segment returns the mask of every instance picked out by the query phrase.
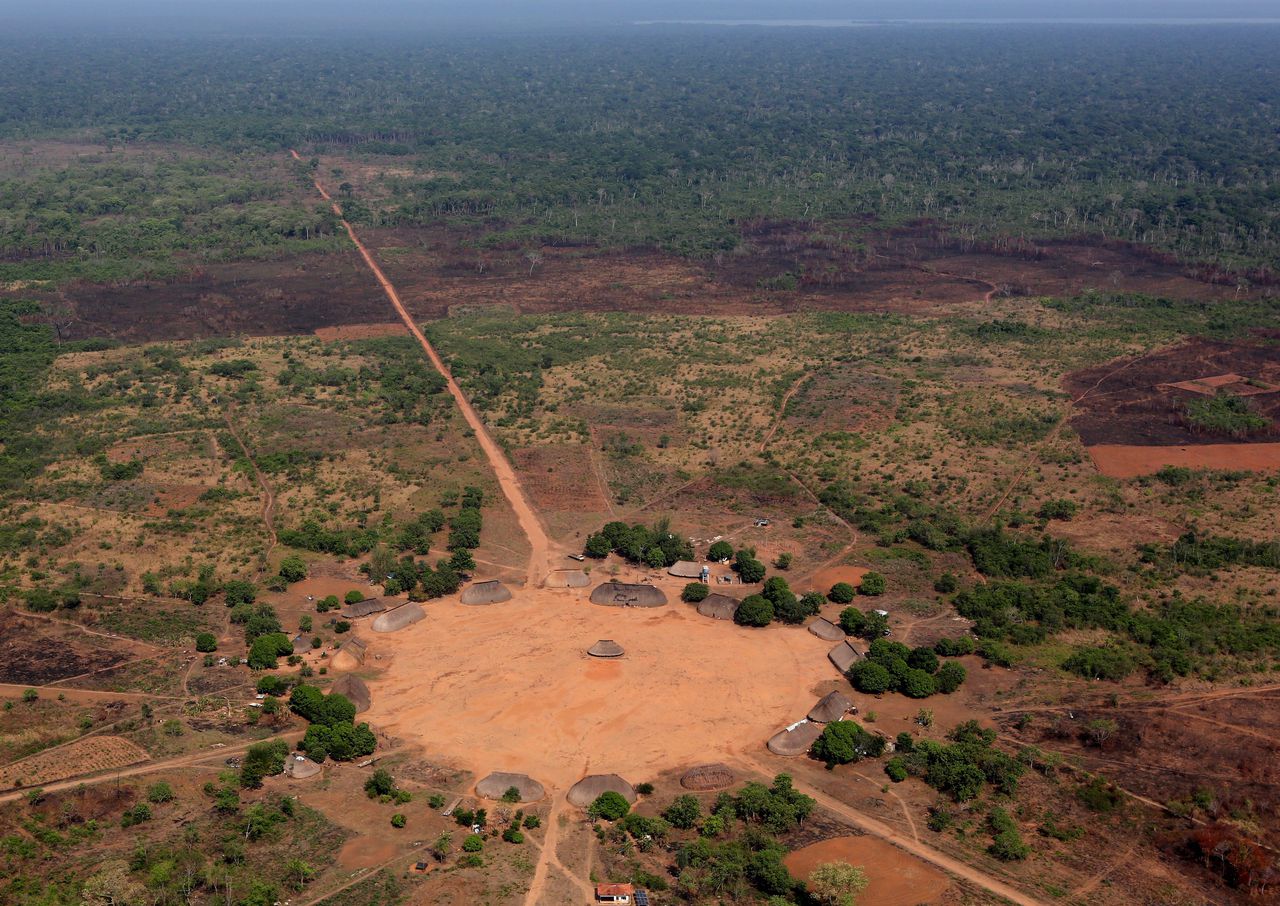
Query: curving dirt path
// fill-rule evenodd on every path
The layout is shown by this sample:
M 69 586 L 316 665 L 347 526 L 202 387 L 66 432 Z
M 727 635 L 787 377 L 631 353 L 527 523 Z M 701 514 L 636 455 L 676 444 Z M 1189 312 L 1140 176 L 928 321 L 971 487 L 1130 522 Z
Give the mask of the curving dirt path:
M 559 819 L 566 804 L 565 795 L 556 793 L 546 823 L 547 829 L 537 865 L 524 901 L 524 906 L 536 906 L 545 895 L 550 866 L 554 865 L 582 893 L 584 905 L 594 901 L 594 892 L 590 885 L 582 880 L 562 863 L 557 853 L 559 824 Z
M 341 207 L 315 178 L 313 183 L 320 196 L 328 201 L 358 251 L 406 327 L 417 341 L 437 371 L 441 374 L 465 419 L 474 432 L 487 459 L 530 544 L 530 552 L 527 583 L 531 586 L 539 584 L 548 573 L 550 543 L 541 523 L 528 499 L 512 465 L 487 429 L 483 421 L 471 405 L 441 357 L 422 332 L 403 304 L 398 293 L 345 217 Z M 296 150 L 291 149 L 290 153 L 295 160 L 302 161 Z
M 766 435 L 759 445 L 758 452 L 763 454 L 784 420 L 788 404 L 807 379 L 812 376 L 809 372 L 802 372 L 800 376 L 793 382 L 782 398 L 774 421 Z
M 269 538 L 269 546 L 264 555 L 264 561 L 269 558 L 278 541 L 274 523 L 274 516 L 276 503 L 274 494 L 264 475 L 259 468 L 247 445 L 235 427 L 228 411 L 224 410 L 222 415 L 229 432 L 236 441 L 253 470 L 255 479 L 261 490 L 263 498 L 261 516 Z

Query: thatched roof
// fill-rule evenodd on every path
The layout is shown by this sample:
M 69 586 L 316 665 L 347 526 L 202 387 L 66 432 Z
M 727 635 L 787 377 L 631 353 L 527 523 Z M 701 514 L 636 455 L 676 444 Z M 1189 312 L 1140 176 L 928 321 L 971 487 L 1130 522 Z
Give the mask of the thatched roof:
M 590 580 L 586 572 L 581 569 L 559 569 L 549 572 L 544 585 L 550 588 L 579 588 L 586 587 L 590 584 Z
M 666 594 L 653 585 L 615 582 L 606 582 L 595 588 L 589 597 L 592 603 L 609 606 L 658 607 L 667 604 Z
M 598 774 L 585 777 L 570 788 L 567 794 L 567 800 L 577 807 L 586 808 L 605 791 L 612 791 L 619 793 L 630 803 L 635 803 L 637 796 L 632 785 L 616 774 Z
M 298 753 L 292 753 L 286 757 L 284 771 L 285 775 L 293 779 L 306 779 L 314 777 L 320 774 L 322 770 L 321 765 Z
M 620 657 L 625 653 L 623 648 L 613 640 L 609 639 L 602 639 L 590 647 L 586 652 L 591 656 L 601 658 L 615 658 Z
M 668 573 L 672 576 L 681 578 L 696 579 L 701 577 L 703 567 L 702 564 L 690 561 L 679 561 L 668 568 Z
M 767 747 L 772 753 L 783 756 L 795 756 L 802 755 L 808 752 L 813 743 L 822 734 L 822 726 L 806 719 L 781 730 L 768 741 Z
M 330 669 L 338 671 L 347 671 L 356 669 L 364 663 L 368 644 L 363 640 L 353 636 L 342 643 L 337 654 L 330 662 Z
M 822 639 L 828 641 L 837 641 L 845 639 L 845 634 L 842 629 L 824 618 L 818 618 L 806 626 L 809 632 Z
M 735 774 L 728 766 L 720 763 L 711 763 L 697 766 L 686 772 L 680 779 L 681 786 L 689 790 L 706 791 L 726 788 L 732 785 L 735 780 Z
M 461 603 L 465 605 L 486 605 L 504 602 L 512 598 L 512 593 L 507 587 L 497 580 L 491 580 L 472 584 L 463 591 L 460 597 Z
M 375 618 L 370 627 L 373 631 L 383 633 L 395 632 L 421 620 L 425 619 L 425 613 L 421 606 L 415 603 L 406 603 Z
M 363 680 L 356 676 L 349 674 L 337 680 L 330 689 L 331 693 L 336 693 L 345 697 L 355 705 L 357 713 L 363 713 L 371 707 L 371 693 Z
M 340 612 L 344 618 L 360 618 L 383 612 L 392 607 L 397 606 L 400 602 L 392 598 L 374 597 L 352 604 L 345 605 Z
M 517 773 L 493 772 L 477 783 L 475 790 L 478 797 L 491 800 L 500 800 L 510 788 L 515 787 L 520 793 L 520 802 L 532 802 L 545 798 L 545 789 L 540 783 L 526 775 Z
M 841 673 L 847 672 L 851 666 L 864 656 L 849 640 L 845 640 L 831 649 L 828 654 L 828 658 Z
M 737 599 L 723 594 L 712 593 L 697 605 L 697 611 L 701 615 L 715 619 L 728 620 L 732 621 L 741 602 Z
M 838 691 L 832 691 L 818 701 L 808 714 L 808 720 L 820 723 L 826 723 L 838 721 L 853 708 L 853 704 L 848 698 Z

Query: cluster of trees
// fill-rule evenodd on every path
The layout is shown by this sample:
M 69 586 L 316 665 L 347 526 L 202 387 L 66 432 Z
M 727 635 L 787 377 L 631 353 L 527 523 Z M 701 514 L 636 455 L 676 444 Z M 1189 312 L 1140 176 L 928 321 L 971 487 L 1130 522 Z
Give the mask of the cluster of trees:
M 1255 411 L 1247 398 L 1233 394 L 1220 392 L 1214 397 L 1189 401 L 1186 405 L 1185 419 L 1193 428 L 1204 433 L 1240 439 L 1251 435 L 1270 433 L 1276 427 L 1271 419 Z
M 883 754 L 886 747 L 886 740 L 878 735 L 869 732 L 857 722 L 850 720 L 830 722 L 825 726 L 821 735 L 814 742 L 810 751 L 811 756 L 824 762 L 830 768 L 836 765 L 856 762 L 864 758 L 876 758 Z
M 468 551 L 479 547 L 482 524 L 482 515 L 483 493 L 482 489 L 467 485 L 463 491 L 459 510 L 449 521 L 449 533 L 446 547 L 451 551 Z
M 925 698 L 939 692 L 948 694 L 955 691 L 966 679 L 966 669 L 956 661 L 941 662 L 934 647 L 919 647 L 912 649 L 901 643 L 878 638 L 871 642 L 866 658 L 854 664 L 848 671 L 848 677 L 856 689 L 867 694 L 879 694 L 889 691 L 896 691 L 913 698 Z M 945 650 L 954 650 L 948 640 Z
M 375 548 L 369 563 L 363 566 L 374 581 L 380 582 L 386 595 L 408 593 L 411 600 L 419 601 L 432 599 L 455 593 L 463 583 L 463 574 L 475 568 L 474 558 L 468 549 L 455 550 L 449 559 L 439 559 L 433 569 L 425 560 L 416 560 L 409 555 L 397 559 L 384 547 Z
M 792 591 L 787 580 L 777 575 L 766 580 L 760 594 L 751 595 L 744 599 L 735 613 L 735 622 L 743 626 L 761 627 L 775 621 L 791 624 L 797 624 L 818 613 L 824 601 L 823 595 L 811 592 L 799 597 Z
M 299 747 L 313 761 L 322 762 L 328 757 L 341 761 L 372 754 L 376 747 L 376 738 L 366 723 L 354 724 L 356 707 L 343 695 L 332 693 L 326 695 L 314 686 L 301 684 L 295 687 L 290 697 L 290 709 L 311 723 Z
M 1280 540 L 1255 541 L 1218 535 L 1205 535 L 1193 530 L 1183 534 L 1170 545 L 1150 544 L 1140 546 L 1143 561 L 1167 568 L 1199 574 L 1208 574 L 1230 566 L 1253 566 L 1271 569 L 1280 569 Z
M 976 721 L 968 721 L 956 727 L 947 734 L 948 743 L 940 743 L 929 740 L 912 740 L 909 734 L 899 734 L 895 755 L 886 765 L 886 771 L 893 780 L 900 780 L 915 775 L 956 802 L 965 802 L 979 797 L 988 784 L 1002 795 L 1012 796 L 1016 793 L 1018 780 L 1025 771 L 1025 763 L 995 747 L 997 735 L 994 730 L 982 728 Z
M 596 559 L 603 559 L 613 552 L 630 562 L 649 566 L 656 569 L 668 567 L 680 560 L 692 560 L 694 556 L 692 545 L 685 539 L 671 532 L 669 519 L 663 518 L 650 527 L 637 524 L 629 526 L 625 523 L 618 521 L 607 523 L 600 532 L 589 534 L 584 546 L 583 555 Z

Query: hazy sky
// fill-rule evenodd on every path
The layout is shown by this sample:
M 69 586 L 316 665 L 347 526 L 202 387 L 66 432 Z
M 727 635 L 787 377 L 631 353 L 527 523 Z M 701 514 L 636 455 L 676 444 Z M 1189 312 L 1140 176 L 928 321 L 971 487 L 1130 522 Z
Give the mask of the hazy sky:
M 319 24 L 341 20 L 371 25 L 414 22 L 427 26 L 438 23 L 483 22 L 561 25 L 618 22 L 645 19 L 851 18 L 855 19 L 1076 18 L 1280 18 L 1280 0 L 0 0 L 0 25 L 37 24 L 67 27 L 100 23 L 174 25 L 184 24 L 225 27 L 275 21 Z

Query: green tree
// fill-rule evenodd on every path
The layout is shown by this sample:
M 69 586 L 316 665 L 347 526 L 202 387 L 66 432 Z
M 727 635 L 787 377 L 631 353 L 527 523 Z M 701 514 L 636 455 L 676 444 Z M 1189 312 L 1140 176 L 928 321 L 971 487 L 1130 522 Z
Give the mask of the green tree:
M 822 906 L 855 906 L 859 895 L 867 888 L 868 881 L 865 871 L 846 862 L 839 861 L 821 864 L 811 872 L 807 881 L 808 890 L 813 899 Z
M 593 819 L 600 819 L 608 821 L 617 821 L 626 815 L 630 810 L 630 805 L 624 796 L 612 790 L 600 794 L 591 804 L 588 809 L 588 816 Z
M 249 667 L 256 670 L 273 669 L 277 666 L 278 657 L 287 655 L 292 653 L 292 644 L 285 634 L 278 632 L 271 632 L 254 639 L 247 658 Z
M 401 828 L 405 827 L 407 821 L 406 816 L 402 813 L 397 813 L 392 815 L 390 822 L 394 828 Z
M 195 640 L 196 651 L 204 653 L 217 651 L 217 638 L 213 633 L 205 632 L 201 632 L 196 635 Z
M 955 661 L 948 661 L 942 665 L 936 676 L 937 690 L 945 694 L 950 694 L 960 687 L 966 679 L 966 671 L 962 664 Z
M 677 797 L 667 809 L 663 811 L 662 817 L 674 827 L 681 829 L 689 829 L 696 826 L 701 816 L 701 810 L 699 802 L 695 796 L 684 794 Z
M 250 747 L 241 762 L 240 782 L 243 787 L 250 788 L 260 787 L 263 777 L 276 775 L 284 771 L 284 761 L 289 749 L 288 744 L 281 740 L 259 742 Z
M 396 789 L 392 775 L 384 769 L 377 769 L 364 783 L 364 790 L 369 798 L 377 798 L 381 796 L 390 796 L 395 793 Z
M 922 669 L 909 669 L 902 683 L 902 692 L 912 698 L 925 698 L 934 694 L 937 690 L 936 683 L 933 675 Z
M 856 593 L 856 589 L 852 584 L 845 582 L 838 582 L 833 585 L 829 591 L 828 597 L 833 603 L 840 604 L 848 604 L 852 602 Z
M 868 572 L 863 577 L 858 589 L 859 594 L 870 596 L 878 596 L 884 594 L 886 587 L 886 580 L 884 576 L 877 572 Z
M 686 584 L 681 593 L 681 599 L 688 603 L 697 603 L 707 598 L 710 593 L 709 586 L 701 582 L 691 582 Z
M 734 557 L 734 550 L 731 544 L 723 540 L 719 540 L 711 544 L 708 551 L 707 560 L 714 562 L 726 562 L 730 560 Z
M 888 691 L 894 684 L 894 679 L 886 667 L 879 663 L 871 661 L 862 661 L 855 664 L 850 668 L 849 677 L 852 684 L 858 691 L 869 694 L 877 695 Z
M 741 602 L 734 615 L 734 622 L 740 625 L 752 627 L 764 627 L 773 621 L 774 611 L 772 603 L 761 595 L 750 595 Z
M 852 607 L 844 607 L 839 616 L 839 624 L 846 635 L 859 636 L 866 622 L 866 616 L 862 611 Z
M 282 560 L 279 570 L 279 574 L 287 583 L 294 583 L 305 579 L 308 573 L 308 568 L 305 560 L 296 555 L 291 555 Z
M 867 731 L 855 721 L 837 721 L 826 725 L 811 749 L 812 756 L 826 763 L 828 767 L 854 762 L 866 757 L 878 757 L 885 749 L 885 741 L 880 737 Z

